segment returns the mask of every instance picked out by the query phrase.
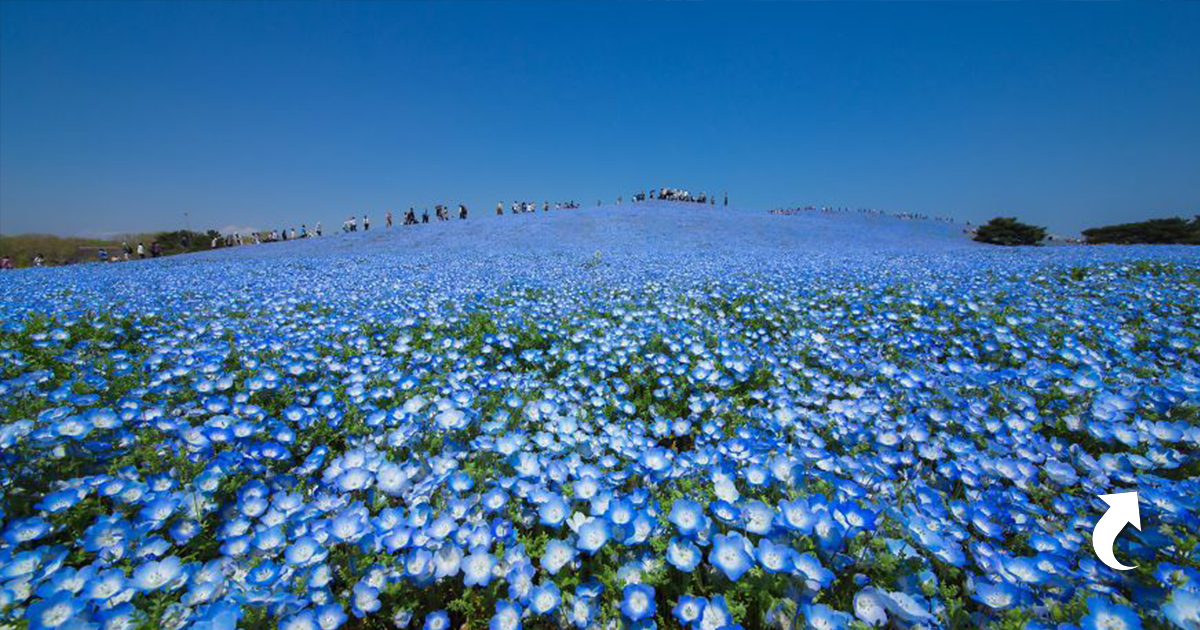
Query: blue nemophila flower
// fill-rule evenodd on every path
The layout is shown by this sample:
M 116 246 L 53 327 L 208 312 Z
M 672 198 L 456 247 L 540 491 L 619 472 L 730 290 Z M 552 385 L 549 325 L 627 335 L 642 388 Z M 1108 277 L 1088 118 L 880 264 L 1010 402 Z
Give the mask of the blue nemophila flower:
M 446 611 L 442 610 L 437 610 L 426 615 L 422 629 L 425 630 L 450 630 L 450 620 Z
M 463 559 L 461 566 L 465 586 L 487 586 L 491 581 L 496 563 L 495 557 L 485 551 L 480 550 L 472 553 Z
M 811 509 L 809 503 L 803 499 L 797 499 L 790 502 L 781 503 L 780 508 L 783 521 L 788 528 L 799 533 L 808 534 L 812 532 L 817 522 L 817 513 Z
M 539 507 L 538 512 L 541 524 L 551 527 L 559 527 L 564 521 L 570 513 L 568 507 L 561 497 L 556 495 L 552 495 Z
M 792 557 L 796 552 L 786 545 L 772 543 L 769 539 L 763 538 L 756 549 L 755 557 L 759 565 L 763 567 L 769 573 L 789 572 L 792 568 Z
M 577 540 L 576 544 L 577 548 L 590 554 L 593 554 L 601 548 L 608 541 L 610 534 L 609 524 L 606 520 L 597 518 L 591 518 L 579 526 L 577 533 Z
M 460 570 L 464 556 L 462 550 L 456 545 L 443 545 L 433 555 L 434 573 L 434 577 L 438 579 L 457 575 Z
M 1140 630 L 1142 626 L 1141 621 L 1136 612 L 1128 607 L 1117 604 L 1111 603 L 1099 596 L 1095 596 L 1088 599 L 1087 604 L 1089 613 L 1080 620 L 1080 630 Z
M 673 615 L 683 626 L 692 626 L 698 623 L 701 619 L 708 601 L 701 597 L 695 597 L 687 595 L 682 595 L 676 605 L 672 610 Z
M 887 608 L 889 603 L 886 595 L 873 588 L 868 587 L 861 590 L 854 596 L 853 607 L 855 616 L 861 621 L 872 627 L 882 627 L 888 622 Z
M 564 541 L 556 539 L 552 539 L 546 542 L 544 551 L 540 561 L 540 566 L 552 575 L 556 575 L 564 566 L 570 563 L 575 559 L 576 551 L 574 547 L 568 543 Z
M 481 501 L 484 507 L 490 512 L 495 512 L 500 510 L 505 504 L 508 498 L 504 491 L 498 488 L 494 488 L 483 494 Z
M 173 588 L 172 586 L 182 575 L 182 564 L 178 556 L 170 556 L 160 561 L 152 560 L 140 565 L 133 570 L 131 585 L 141 592 L 153 592 L 163 588 Z
M 49 522 L 42 518 L 36 516 L 12 522 L 4 531 L 3 539 L 11 545 L 16 546 L 39 539 L 49 533 L 51 526 Z
M 679 531 L 681 535 L 690 537 L 695 535 L 706 527 L 707 518 L 701 505 L 697 502 L 686 499 L 680 499 L 673 503 L 668 519 Z
M 83 598 L 104 603 L 126 590 L 127 579 L 123 572 L 117 569 L 110 569 L 95 574 L 84 586 L 80 594 Z
M 29 622 L 29 630 L 54 630 L 68 627 L 72 623 L 78 621 L 78 616 L 83 610 L 86 603 L 68 592 L 60 592 L 52 596 L 34 603 L 25 611 L 25 619 Z
M 359 506 L 355 506 L 347 509 L 336 516 L 330 523 L 329 531 L 335 540 L 342 542 L 353 543 L 359 540 L 371 530 L 366 511 Z
M 245 579 L 247 584 L 254 587 L 268 589 L 275 585 L 281 574 L 282 568 L 274 563 L 269 561 L 264 561 L 257 565 L 248 572 Z
M 531 593 L 534 587 L 534 577 L 536 573 L 535 567 L 523 556 L 508 559 L 510 566 L 504 580 L 508 583 L 508 597 L 522 604 L 527 604 Z
M 242 608 L 236 603 L 223 601 L 210 604 L 199 610 L 192 628 L 194 630 L 236 630 L 243 614 Z M 132 616 L 128 617 L 121 615 L 106 619 L 106 627 L 129 627 L 121 624 L 135 625 Z M 132 606 L 128 610 L 132 615 Z
M 1200 590 L 1189 590 L 1180 588 L 1171 592 L 1167 602 L 1162 609 L 1164 616 L 1177 627 L 1182 628 L 1200 627 Z
M 534 614 L 542 615 L 547 614 L 557 609 L 562 600 L 559 588 L 551 581 L 544 581 L 533 588 L 529 595 L 529 610 Z
M 667 545 L 666 554 L 667 561 L 673 566 L 681 571 L 688 572 L 693 571 L 703 558 L 702 553 L 698 547 L 687 540 L 679 538 L 672 538 Z
M 521 618 L 522 612 L 519 606 L 511 602 L 505 601 L 497 601 L 495 607 L 495 611 L 489 622 L 488 630 L 518 630 L 522 627 Z
M 92 578 L 96 571 L 96 566 L 88 566 L 81 569 L 75 569 L 71 567 L 61 567 L 55 572 L 49 575 L 48 579 L 39 586 L 35 592 L 39 597 L 47 597 L 62 590 L 77 595 Z
M 886 592 L 887 597 L 884 601 L 892 615 L 911 623 L 924 623 L 934 618 L 929 609 L 928 604 L 918 595 L 897 591 Z
M 1013 586 L 1006 584 L 993 584 L 985 582 L 975 582 L 974 587 L 973 599 L 993 609 L 999 610 L 1008 609 L 1019 602 L 1019 592 Z
M 806 605 L 802 607 L 808 628 L 815 630 L 839 630 L 848 628 L 851 620 L 850 615 L 833 609 L 823 604 L 816 604 Z
M 434 563 L 434 555 L 425 548 L 411 550 L 404 559 L 403 564 L 404 573 L 409 577 L 418 582 L 425 582 L 432 576 L 436 570 Z
M 771 507 L 760 501 L 751 501 L 742 507 L 742 517 L 744 520 L 744 528 L 746 532 L 764 536 L 770 534 L 775 516 L 775 512 Z
M 710 511 L 718 520 L 727 525 L 737 525 L 741 517 L 741 510 L 730 502 L 723 500 L 716 500 L 710 506 Z
M 599 607 L 597 603 L 594 599 L 575 597 L 569 602 L 565 615 L 568 622 L 577 628 L 586 628 L 598 615 L 599 611 Z
M 699 628 L 722 628 L 733 623 L 733 618 L 726 603 L 724 595 L 715 595 L 709 599 L 704 607 L 699 623 Z
M 626 498 L 621 498 L 610 501 L 607 513 L 608 520 L 617 528 L 623 528 L 629 526 L 637 513 L 632 502 Z
M 1004 573 L 1011 577 L 1014 581 L 1026 584 L 1040 584 L 1049 579 L 1050 575 L 1039 566 L 1040 562 L 1038 558 L 1017 557 L 1001 561 L 1001 566 Z
M 708 559 L 711 564 L 722 572 L 732 581 L 737 581 L 753 566 L 752 551 L 749 541 L 739 534 L 735 532 L 727 535 L 717 534 L 713 539 L 712 547 L 709 553 Z
M 38 509 L 49 514 L 57 514 L 65 511 L 79 504 L 88 494 L 88 490 L 83 488 L 73 487 L 46 494 L 37 506 Z
M 306 534 L 296 539 L 285 551 L 285 557 L 288 564 L 305 567 L 324 561 L 328 554 L 324 547 L 313 537 Z
M 316 618 L 321 630 L 335 630 L 343 625 L 349 619 L 342 607 L 336 603 L 332 603 L 320 606 L 316 610 Z
M 352 611 L 356 617 L 365 618 L 368 614 L 379 610 L 381 603 L 379 599 L 379 589 L 368 584 L 362 581 L 360 581 L 353 586 L 351 602 Z
M 806 580 L 813 590 L 824 588 L 830 585 L 835 578 L 834 574 L 823 566 L 817 558 L 809 553 L 793 555 L 792 562 L 795 572 Z
M 640 584 L 629 584 L 624 587 L 620 609 L 623 615 L 631 621 L 638 621 L 652 618 L 656 609 L 655 592 L 652 587 Z
M 319 626 L 316 619 L 316 615 L 314 611 L 305 609 L 296 614 L 281 620 L 279 626 L 279 630 L 319 630 Z

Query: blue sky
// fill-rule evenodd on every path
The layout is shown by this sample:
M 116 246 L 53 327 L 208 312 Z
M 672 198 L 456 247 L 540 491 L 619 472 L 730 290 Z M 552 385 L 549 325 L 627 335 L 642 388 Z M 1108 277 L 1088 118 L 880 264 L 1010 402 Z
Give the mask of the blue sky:
M 1091 225 L 1200 211 L 1200 5 L 1193 3 L 782 4 L 626 3 L 137 3 L 128 4 L 0 1 L 0 233 L 93 234 L 181 227 L 204 228 L 230 225 L 275 228 L 319 221 L 333 227 L 349 214 L 462 202 L 481 210 L 502 199 L 576 199 L 590 204 L 659 185 L 729 192 L 734 202 L 762 207 L 816 203 L 919 211 L 977 221 L 999 214 L 1014 215 L 1068 233 Z

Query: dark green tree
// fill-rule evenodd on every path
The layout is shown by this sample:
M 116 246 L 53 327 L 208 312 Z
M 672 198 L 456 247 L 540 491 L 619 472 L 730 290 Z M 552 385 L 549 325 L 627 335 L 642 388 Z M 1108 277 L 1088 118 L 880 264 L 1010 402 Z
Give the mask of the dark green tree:
M 212 239 L 207 234 L 184 230 L 178 230 L 170 232 L 162 232 L 155 234 L 154 238 L 159 244 L 164 255 L 168 255 L 207 250 Z
M 1081 232 L 1089 244 L 1200 244 L 1200 215 L 1191 221 L 1176 217 L 1113 225 L 1087 229 Z
M 985 243 L 1009 246 L 1036 245 L 1046 238 L 1046 229 L 1043 227 L 1024 224 L 1011 217 L 996 217 L 981 227 L 975 233 L 974 240 Z

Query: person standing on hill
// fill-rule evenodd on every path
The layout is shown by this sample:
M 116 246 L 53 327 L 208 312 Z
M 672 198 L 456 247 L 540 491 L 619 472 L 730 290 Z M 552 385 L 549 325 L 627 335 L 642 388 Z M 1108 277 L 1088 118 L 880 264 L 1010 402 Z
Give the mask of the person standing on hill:
M 131 257 L 132 252 L 132 248 L 126 242 L 122 242 L 123 257 L 125 261 L 129 261 Z
M 465 204 L 459 204 L 459 216 L 460 220 L 466 220 L 468 215 L 468 210 Z
M 314 230 L 317 237 L 323 236 L 322 235 L 322 230 L 321 223 L 318 221 L 315 226 Z
M 146 253 L 145 247 L 143 243 L 139 242 L 137 246 L 137 255 L 139 259 L 145 259 Z
M 390 229 L 393 224 L 393 217 L 392 213 L 389 209 L 385 216 L 386 227 Z
M 364 231 L 369 231 L 370 225 L 370 221 L 368 216 L 367 215 L 363 215 L 363 225 Z
M 422 221 L 422 223 L 429 223 L 429 215 L 428 210 L 427 208 L 423 210 Z

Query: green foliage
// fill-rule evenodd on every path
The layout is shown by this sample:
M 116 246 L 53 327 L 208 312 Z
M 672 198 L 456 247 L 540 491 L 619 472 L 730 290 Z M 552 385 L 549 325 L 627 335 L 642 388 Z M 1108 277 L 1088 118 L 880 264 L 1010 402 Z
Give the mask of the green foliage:
M 15 267 L 32 267 L 34 257 L 40 254 L 45 258 L 45 266 L 75 263 L 80 257 L 79 248 L 106 248 L 110 257 L 119 257 L 121 253 L 121 243 L 125 242 L 135 249 L 138 242 L 145 243 L 148 256 L 150 244 L 157 240 L 164 255 L 169 255 L 210 250 L 212 239 L 221 235 L 213 229 L 203 233 L 186 230 L 176 230 L 168 232 L 132 234 L 106 239 L 79 237 L 67 237 L 43 234 L 0 235 L 0 256 L 11 256 Z M 89 252 L 84 258 L 88 261 L 96 260 L 94 252 Z
M 32 266 L 32 259 L 40 253 L 46 260 L 45 264 L 63 264 L 71 260 L 79 247 L 107 247 L 114 253 L 120 244 L 101 239 L 73 237 L 65 237 L 43 234 L 23 234 L 19 235 L 0 236 L 0 256 L 6 255 L 12 258 L 15 266 L 20 267 Z
M 1190 221 L 1176 217 L 1113 225 L 1086 229 L 1081 232 L 1088 244 L 1200 244 L 1200 215 L 1196 217 Z
M 996 217 L 981 227 L 975 232 L 974 240 L 985 243 L 1008 246 L 1036 245 L 1046 238 L 1046 231 L 1044 227 L 1035 226 L 1022 223 L 1011 217 Z
M 162 232 L 155 234 L 153 240 L 158 242 L 165 255 L 202 251 L 210 248 L 212 240 L 220 235 L 214 230 L 210 230 L 206 233 L 201 233 L 188 230 L 178 230 L 169 232 Z

